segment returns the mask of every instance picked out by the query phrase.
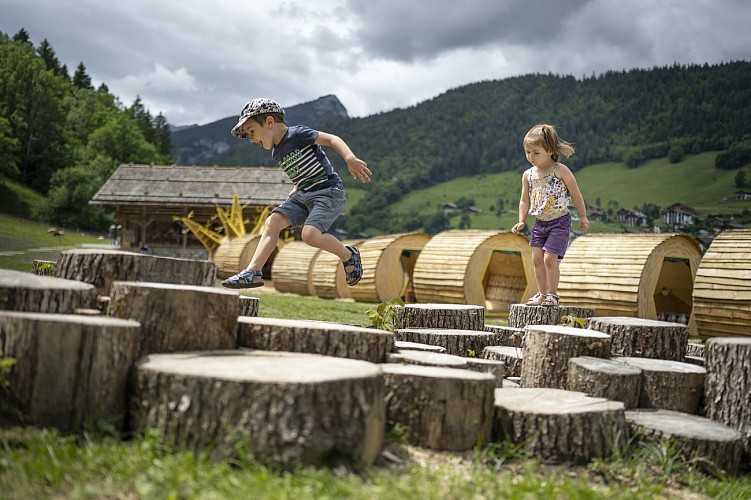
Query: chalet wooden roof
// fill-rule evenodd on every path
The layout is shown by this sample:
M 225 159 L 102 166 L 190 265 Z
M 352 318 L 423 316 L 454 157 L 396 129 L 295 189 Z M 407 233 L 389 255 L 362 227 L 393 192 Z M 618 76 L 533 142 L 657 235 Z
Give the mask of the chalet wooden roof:
M 270 167 L 183 166 L 173 165 L 144 165 L 122 164 L 112 175 L 91 199 L 90 204 L 117 205 L 186 205 L 190 206 L 211 205 L 230 205 L 235 193 L 243 205 L 278 205 L 284 201 L 292 187 L 292 182 L 285 173 L 278 168 Z

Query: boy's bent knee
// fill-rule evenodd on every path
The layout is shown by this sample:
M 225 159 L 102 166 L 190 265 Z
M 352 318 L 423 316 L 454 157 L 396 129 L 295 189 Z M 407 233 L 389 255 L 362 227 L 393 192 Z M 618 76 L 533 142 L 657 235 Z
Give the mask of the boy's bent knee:
M 320 238 L 323 233 L 320 229 L 314 226 L 310 225 L 305 225 L 302 229 L 301 234 L 302 240 L 307 244 L 311 245 L 317 242 Z

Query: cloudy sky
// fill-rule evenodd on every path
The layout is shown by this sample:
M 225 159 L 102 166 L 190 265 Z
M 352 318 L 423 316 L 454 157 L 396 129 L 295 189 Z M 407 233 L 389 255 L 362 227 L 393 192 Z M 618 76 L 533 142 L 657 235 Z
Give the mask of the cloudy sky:
M 751 59 L 751 3 L 747 0 L 253 0 L 127 0 L 119 2 L 96 0 L 0 0 L 0 30 L 12 36 L 23 26 L 36 46 L 45 37 L 71 72 L 83 61 L 96 86 L 103 81 L 127 106 L 139 95 L 152 114 L 163 112 L 172 125 L 203 124 L 237 114 L 248 99 L 261 96 L 274 98 L 286 107 L 330 94 L 336 94 L 352 116 L 363 116 L 412 105 L 464 84 L 530 73 L 570 74 L 578 78 L 611 70 Z

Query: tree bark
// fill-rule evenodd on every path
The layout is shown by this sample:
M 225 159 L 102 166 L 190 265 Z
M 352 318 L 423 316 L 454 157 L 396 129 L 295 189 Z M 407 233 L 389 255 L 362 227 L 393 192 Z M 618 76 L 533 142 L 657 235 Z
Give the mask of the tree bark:
M 567 306 L 550 307 L 544 306 L 527 306 L 523 304 L 511 304 L 508 320 L 508 326 L 515 328 L 523 328 L 529 325 L 558 325 L 562 322 L 561 318 L 567 316 L 584 319 L 592 317 L 595 313 L 595 309 Z
M 590 356 L 601 358 L 608 358 L 610 351 L 610 336 L 606 334 L 592 330 L 561 326 L 536 325 L 526 327 L 524 354 L 524 360 L 521 371 L 521 384 L 522 388 L 543 387 L 565 389 L 566 384 L 569 359 L 573 357 Z
M 704 392 L 704 385 L 706 370 L 699 366 L 675 361 L 630 357 L 616 357 L 612 360 L 642 369 L 642 379 L 639 403 L 639 408 L 653 408 L 678 411 L 693 414 L 699 413 Z
M 690 458 L 700 459 L 700 464 L 708 460 L 711 468 L 719 468 L 736 475 L 741 469 L 743 453 L 743 440 L 740 432 L 719 422 L 698 416 L 666 410 L 657 410 L 641 409 L 626 412 L 626 419 L 632 432 L 640 435 L 641 439 L 658 444 L 668 440 L 674 440 L 677 449 L 681 450 Z
M 297 353 L 279 353 L 234 350 L 222 351 L 151 355 L 139 362 L 136 370 L 131 408 L 135 431 L 141 433 L 154 428 L 171 444 L 198 453 L 206 451 L 213 459 L 252 458 L 262 463 L 289 469 L 301 466 L 358 462 L 371 465 L 382 447 L 385 425 L 383 378 L 379 366 L 366 362 Z
M 468 358 L 465 358 L 449 354 L 420 351 L 405 351 L 398 353 L 388 355 L 388 362 L 394 362 L 426 366 L 467 369 L 468 367 Z
M 705 344 L 697 343 L 688 343 L 686 350 L 686 356 L 704 357 Z
M 127 392 L 128 374 L 139 356 L 139 322 L 103 317 L 1 311 L 0 316 L 0 354 L 18 360 L 8 374 L 8 394 L 11 404 L 27 424 L 53 427 L 66 431 L 78 431 L 102 421 L 109 423 L 117 430 L 123 430 L 127 415 Z
M 401 341 L 395 340 L 394 345 L 395 349 L 399 352 L 409 350 L 425 351 L 437 353 L 446 353 L 446 349 L 444 347 L 418 343 L 413 342 Z
M 626 409 L 638 407 L 641 388 L 641 381 L 642 373 L 641 369 L 606 359 L 585 356 L 569 358 L 566 390 L 582 392 L 590 396 L 603 398 L 623 402 Z
M 705 384 L 707 417 L 720 422 L 740 431 L 746 446 L 751 451 L 751 338 L 731 337 L 716 337 L 708 340 L 705 349 L 705 362 L 707 373 Z
M 493 435 L 494 441 L 510 441 L 524 446 L 524 450 L 546 461 L 569 461 L 577 463 L 586 463 L 597 457 L 609 457 L 616 448 L 624 445 L 627 432 L 623 403 L 599 398 L 592 398 L 582 393 L 555 389 L 518 388 L 514 389 L 495 389 L 495 412 Z
M 496 334 L 498 345 L 502 346 L 523 347 L 524 341 L 524 329 L 498 325 L 485 325 L 485 331 Z
M 43 276 L 55 276 L 56 272 L 56 261 L 51 261 L 36 259 L 34 259 L 32 265 L 32 273 L 36 275 Z
M 433 449 L 457 451 L 470 450 L 478 444 L 489 441 L 492 426 L 494 377 L 487 373 L 478 373 L 467 370 L 399 364 L 387 364 L 383 366 L 386 389 L 386 413 L 388 425 L 400 424 L 408 429 L 407 440 L 413 444 Z
M 442 304 L 409 304 L 402 307 L 395 308 L 396 314 L 396 325 L 397 329 L 420 328 L 428 328 L 484 331 L 484 307 L 474 305 Z
M 43 276 L 17 271 L 0 269 L 0 310 L 8 310 L 49 313 L 73 313 L 75 309 L 95 308 L 97 297 L 95 288 L 91 285 L 75 281 Z
M 380 330 L 320 321 L 307 321 L 267 318 L 240 317 L 238 321 L 238 346 L 262 350 L 300 352 L 355 359 L 379 363 L 385 362 L 386 354 L 393 350 L 394 334 Z
M 435 328 L 410 328 L 408 329 L 395 329 L 394 334 L 395 340 L 442 346 L 448 354 L 466 357 L 479 356 L 485 347 L 497 345 L 497 338 L 494 333 L 475 330 L 445 329 Z
M 500 361 L 504 363 L 505 377 L 519 377 L 521 373 L 524 355 L 524 352 L 522 348 L 507 346 L 491 346 L 485 348 L 482 352 L 482 358 L 485 359 Z
M 57 263 L 57 277 L 90 283 L 95 286 L 99 295 L 110 296 L 110 287 L 114 281 L 137 281 L 205 286 L 213 286 L 216 278 L 216 266 L 214 262 L 153 256 L 121 251 L 109 250 L 78 249 L 62 251 Z
M 236 339 L 237 322 L 239 314 L 239 304 L 236 292 L 215 288 L 153 283 L 117 281 L 112 284 L 112 294 L 107 314 L 114 317 L 134 319 L 142 323 L 141 336 L 141 355 L 170 352 L 235 348 L 237 344 Z
M 638 357 L 683 361 L 686 354 L 686 347 L 688 343 L 689 330 L 687 325 L 632 317 L 594 317 L 587 320 L 587 328 L 611 335 L 611 354 L 615 356 Z
M 505 373 L 505 364 L 501 361 L 479 358 L 464 358 L 467 362 L 467 369 L 483 373 L 490 373 L 495 379 L 495 384 L 496 388 L 502 387 Z
M 260 302 L 258 298 L 242 295 L 239 296 L 240 316 L 258 317 L 259 305 Z

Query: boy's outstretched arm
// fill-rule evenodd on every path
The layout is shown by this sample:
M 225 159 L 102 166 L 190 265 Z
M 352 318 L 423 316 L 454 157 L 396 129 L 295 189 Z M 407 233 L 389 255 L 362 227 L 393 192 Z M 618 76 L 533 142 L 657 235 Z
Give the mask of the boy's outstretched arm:
M 371 181 L 372 172 L 368 167 L 366 162 L 357 158 L 345 142 L 339 137 L 335 135 L 323 132 L 319 132 L 316 142 L 319 145 L 332 147 L 345 161 L 349 171 L 353 178 L 364 183 Z

